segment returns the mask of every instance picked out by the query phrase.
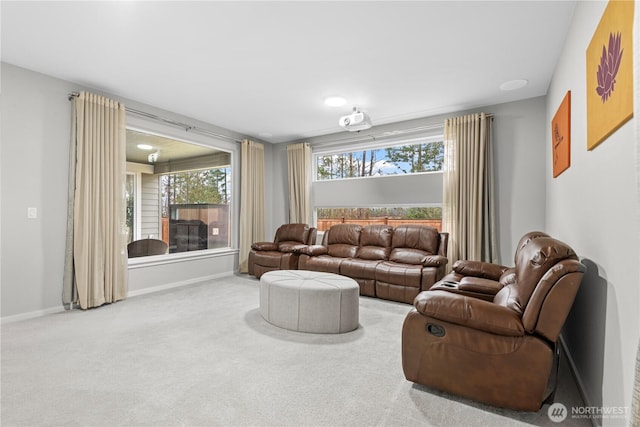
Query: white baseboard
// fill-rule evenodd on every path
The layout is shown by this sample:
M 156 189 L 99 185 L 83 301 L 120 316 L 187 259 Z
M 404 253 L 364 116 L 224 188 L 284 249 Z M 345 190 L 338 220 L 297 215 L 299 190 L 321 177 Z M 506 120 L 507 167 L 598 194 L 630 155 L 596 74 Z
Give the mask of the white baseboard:
M 131 291 L 127 292 L 127 298 L 139 296 L 171 289 L 178 288 L 198 283 L 230 276 L 234 274 L 233 272 L 226 272 L 177 282 Z M 61 304 L 59 307 L 55 307 L 18 314 L 4 317 L 0 317 L 0 325 L 36 318 L 65 311 L 64 307 Z
M 571 354 L 568 350 L 568 348 L 561 333 L 559 336 L 559 341 L 562 347 L 567 358 L 567 360 L 574 378 L 579 392 L 584 402 L 586 407 L 593 407 L 592 401 L 585 391 L 586 389 L 584 383 L 576 366 L 573 358 Z M 601 425 L 600 420 L 596 417 L 591 417 L 590 419 L 594 427 L 600 427 Z
M 127 295 L 128 298 L 162 291 L 181 287 L 203 282 L 233 275 L 233 272 L 230 271 L 207 276 L 200 277 L 182 281 L 170 283 L 152 287 L 150 287 L 133 291 L 129 291 Z
M 49 308 L 41 310 L 37 310 L 25 313 L 3 317 L 0 318 L 0 324 L 6 324 L 40 317 L 65 311 L 64 307 L 62 306 Z

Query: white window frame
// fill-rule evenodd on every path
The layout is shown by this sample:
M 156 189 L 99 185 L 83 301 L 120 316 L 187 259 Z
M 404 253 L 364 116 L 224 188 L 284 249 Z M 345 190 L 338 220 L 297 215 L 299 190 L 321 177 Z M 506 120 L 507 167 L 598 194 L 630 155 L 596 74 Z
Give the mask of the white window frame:
M 313 157 L 313 182 L 346 180 L 357 179 L 369 179 L 374 178 L 424 174 L 437 173 L 442 173 L 442 171 L 436 171 L 416 172 L 404 174 L 392 175 L 394 174 L 384 175 L 349 177 L 341 178 L 330 180 L 317 180 L 317 172 L 318 157 L 326 155 L 354 152 L 366 150 L 383 149 L 393 147 L 423 143 L 439 142 L 445 140 L 441 131 L 436 134 L 431 134 L 418 137 L 390 138 L 344 145 L 338 146 L 335 144 L 325 144 L 312 147 Z
M 142 211 L 142 173 L 153 174 L 153 167 L 149 165 L 127 162 L 126 169 L 127 175 L 134 175 L 134 231 L 133 240 L 137 240 L 142 238 L 141 234 L 142 224 Z
M 384 148 L 430 142 L 444 141 L 443 129 L 438 127 L 432 131 L 410 136 L 392 136 L 375 140 L 348 144 L 342 142 L 328 143 L 312 146 L 313 154 L 313 199 L 312 203 L 313 215 L 313 221 L 317 226 L 317 208 L 337 208 L 341 207 L 360 208 L 391 207 L 442 207 L 442 183 L 443 171 L 433 171 L 402 174 L 343 178 L 330 180 L 317 180 L 317 162 L 318 156 Z M 410 182 L 415 184 L 417 179 L 427 184 L 424 188 L 429 188 L 434 195 L 422 200 L 413 200 L 399 196 L 395 200 L 385 199 L 384 192 L 390 193 L 389 188 L 405 188 L 404 184 Z M 368 197 L 366 190 L 359 190 L 369 182 L 375 182 L 375 190 L 383 194 L 376 201 Z M 341 186 L 345 188 L 358 188 L 358 191 L 340 191 L 335 188 Z M 328 193 L 333 195 L 329 201 Z M 416 194 L 413 190 L 408 194 Z M 393 195 L 398 196 L 397 190 Z

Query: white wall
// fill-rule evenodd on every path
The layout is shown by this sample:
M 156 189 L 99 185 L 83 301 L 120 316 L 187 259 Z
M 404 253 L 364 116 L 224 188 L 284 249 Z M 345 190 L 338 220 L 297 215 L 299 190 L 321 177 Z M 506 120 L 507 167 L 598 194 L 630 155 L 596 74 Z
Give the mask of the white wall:
M 2 200 L 0 246 L 1 255 L 0 288 L 1 300 L 0 313 L 3 320 L 20 318 L 60 310 L 66 233 L 68 154 L 70 131 L 70 104 L 67 97 L 70 92 L 87 89 L 78 85 L 7 64 L 2 62 L 0 103 L 2 118 L 0 157 L 0 179 Z M 151 289 L 190 283 L 199 279 L 215 277 L 233 272 L 237 263 L 237 250 L 230 250 L 223 254 L 213 254 L 208 257 L 160 265 L 156 261 L 130 260 L 135 266 L 129 270 L 129 290 L 134 293 L 143 293 Z M 180 122 L 185 122 L 210 131 L 240 139 L 241 135 L 204 123 L 128 100 L 120 98 L 127 106 Z M 207 145 L 213 145 L 211 137 L 186 132 L 182 129 L 157 122 L 142 123 L 149 119 L 135 118 L 128 116 L 128 122 L 134 121 L 162 134 Z M 216 146 L 233 153 L 233 199 L 239 202 L 239 145 L 233 141 L 215 141 Z M 38 219 L 27 219 L 27 207 L 38 208 Z M 233 206 L 232 219 L 237 231 L 239 207 L 237 202 Z M 237 236 L 231 244 L 237 248 Z
M 374 127 L 369 131 L 362 131 L 361 135 L 367 133 L 379 133 L 387 131 L 443 124 L 446 117 L 450 117 L 481 111 L 494 114 L 494 158 L 497 217 L 501 262 L 512 266 L 515 247 L 520 237 L 526 232 L 534 230 L 544 230 L 545 200 L 545 97 L 538 97 L 526 100 L 489 106 L 483 108 L 421 119 Z M 287 168 L 286 144 L 278 144 L 274 147 L 273 170 L 276 182 L 280 179 L 282 184 L 273 189 L 273 221 L 271 225 L 273 233 L 279 225 L 288 221 Z M 321 147 L 337 139 L 348 137 L 347 132 L 306 139 L 315 147 Z M 371 180 L 361 180 L 354 184 L 361 193 L 380 193 L 380 188 L 361 188 Z M 427 203 L 433 201 L 417 195 L 416 201 Z M 325 205 L 326 195 L 323 187 L 323 193 L 319 195 Z M 405 185 L 398 185 L 396 188 L 405 190 Z M 394 177 L 389 177 L 385 183 L 392 181 Z M 441 201 L 441 193 L 437 196 Z M 372 183 L 377 187 L 377 181 Z
M 570 243 L 588 266 L 588 270 L 563 333 L 563 338 L 569 350 L 588 405 L 611 407 L 630 407 L 634 375 L 635 357 L 640 335 L 639 242 L 637 161 L 639 139 L 638 130 L 638 92 L 640 85 L 638 74 L 639 38 L 638 1 L 635 6 L 635 63 L 636 117 L 591 151 L 586 150 L 586 50 L 606 6 L 607 2 L 578 2 L 567 39 L 551 83 L 547 99 L 546 136 L 546 223 L 548 232 Z M 550 122 L 567 91 L 571 89 L 571 167 L 556 178 L 552 177 Z M 603 425 L 627 425 L 625 421 L 604 418 Z
M 158 214 L 160 211 L 160 199 L 159 176 L 144 173 L 140 174 L 141 184 L 141 229 L 140 238 L 152 237 L 158 239 L 162 239 L 162 227 L 161 218 Z

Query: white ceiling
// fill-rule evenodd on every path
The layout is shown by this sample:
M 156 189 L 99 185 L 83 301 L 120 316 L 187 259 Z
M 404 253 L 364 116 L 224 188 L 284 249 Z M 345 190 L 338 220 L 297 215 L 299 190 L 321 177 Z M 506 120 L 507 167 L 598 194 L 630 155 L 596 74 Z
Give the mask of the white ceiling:
M 350 112 L 353 104 L 368 112 L 375 125 L 445 113 L 545 95 L 575 7 L 575 1 L 355 1 L 230 2 L 208 1 L 39 2 L 3 0 L 1 4 L 1 55 L 2 61 L 188 116 L 269 142 L 282 142 L 341 131 L 337 118 Z M 524 89 L 507 92 L 498 89 L 502 82 L 523 78 L 530 82 Z M 324 97 L 341 94 L 349 103 L 342 108 L 324 106 Z

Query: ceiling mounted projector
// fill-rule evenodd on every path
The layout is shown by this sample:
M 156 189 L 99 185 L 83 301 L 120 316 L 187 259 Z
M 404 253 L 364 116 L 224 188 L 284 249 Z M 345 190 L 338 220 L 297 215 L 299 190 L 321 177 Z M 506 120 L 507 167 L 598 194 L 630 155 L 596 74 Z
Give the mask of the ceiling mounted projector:
M 351 115 L 344 116 L 339 119 L 339 125 L 346 130 L 351 131 L 358 131 L 368 129 L 372 127 L 371 119 L 365 112 L 359 111 L 358 107 L 353 107 L 353 111 Z

